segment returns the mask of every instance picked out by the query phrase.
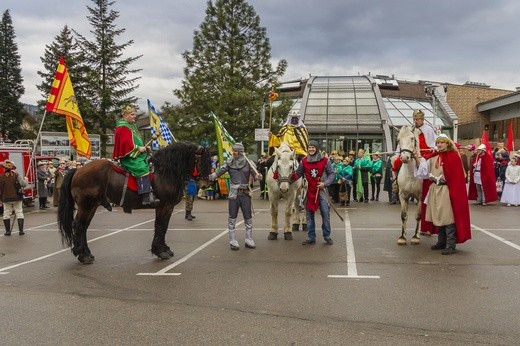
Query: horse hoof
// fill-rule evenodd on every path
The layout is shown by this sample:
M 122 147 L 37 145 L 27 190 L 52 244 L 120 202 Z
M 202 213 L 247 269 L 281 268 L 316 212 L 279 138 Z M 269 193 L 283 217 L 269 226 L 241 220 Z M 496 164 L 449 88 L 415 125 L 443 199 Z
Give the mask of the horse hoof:
M 278 234 L 273 232 L 270 232 L 268 236 L 268 240 L 277 240 L 277 238 Z
M 170 257 L 174 257 L 174 252 L 170 249 L 168 249 L 167 252 L 170 256 Z
M 407 245 L 407 243 L 406 239 L 400 238 L 399 237 L 397 244 L 400 245 Z
M 412 244 L 410 245 L 419 245 L 420 243 L 420 239 L 418 238 L 412 238 L 410 243 Z
M 299 224 L 293 224 L 292 227 L 292 231 L 295 232 L 295 231 L 299 231 Z
M 425 236 L 431 236 L 433 235 L 429 232 L 426 232 L 420 231 L 419 234 Z
M 165 251 L 163 252 L 159 252 L 161 253 L 156 254 L 158 258 L 162 260 L 166 260 L 171 258 L 171 254 L 170 256 L 169 252 Z
M 285 233 L 284 234 L 284 239 L 287 240 L 293 240 L 293 236 L 291 232 L 287 232 Z
M 79 257 L 78 255 L 78 260 L 83 264 L 93 264 L 94 260 L 93 256 L 87 255 L 80 255 Z

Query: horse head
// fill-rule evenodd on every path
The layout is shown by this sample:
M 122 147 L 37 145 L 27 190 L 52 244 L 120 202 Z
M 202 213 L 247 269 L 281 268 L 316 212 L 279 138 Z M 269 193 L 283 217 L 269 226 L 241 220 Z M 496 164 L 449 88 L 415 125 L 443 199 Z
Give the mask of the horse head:
M 209 176 L 211 173 L 211 157 L 209 152 L 207 148 L 199 145 L 195 154 L 195 170 L 198 174 L 196 177 L 197 184 L 199 188 L 206 188 L 210 185 Z
M 408 163 L 413 157 L 413 151 L 418 148 L 418 141 L 415 127 L 411 127 L 405 124 L 400 130 L 398 135 L 398 139 L 400 150 L 400 157 L 403 163 Z
M 282 193 L 286 193 L 289 189 L 294 180 L 294 175 L 297 168 L 297 163 L 295 151 L 290 149 L 290 148 L 286 143 L 282 143 L 282 144 L 279 148 L 275 150 L 276 156 L 273 166 L 273 168 L 279 188 Z

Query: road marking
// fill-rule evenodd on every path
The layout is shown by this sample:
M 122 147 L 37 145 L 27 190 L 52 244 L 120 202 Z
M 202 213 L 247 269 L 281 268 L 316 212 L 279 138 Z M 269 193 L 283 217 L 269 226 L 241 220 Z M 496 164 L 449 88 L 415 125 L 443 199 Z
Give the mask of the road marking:
M 183 273 L 166 273 L 170 270 L 183 263 L 193 256 L 207 247 L 223 236 L 227 234 L 228 230 L 226 229 L 219 234 L 214 237 L 191 252 L 182 258 L 170 265 L 157 272 L 153 273 L 138 273 L 135 275 L 148 276 L 178 276 Z M 245 221 L 243 220 L 239 222 L 234 226 L 240 226 Z M 258 214 L 257 211 L 254 215 Z
M 70 246 L 69 248 L 63 249 L 50 254 L 46 255 L 30 260 L 13 265 L 6 267 L 0 269 L 0 274 L 9 274 L 5 271 L 24 265 L 39 261 L 50 257 L 70 250 Z M 150 219 L 152 220 L 145 221 L 135 225 L 106 234 L 90 240 L 87 242 L 89 243 L 114 235 L 144 224 L 155 221 L 155 219 Z
M 345 234 L 346 240 L 347 262 L 347 275 L 328 275 L 328 278 L 342 278 L 365 279 L 379 279 L 381 276 L 372 276 L 358 275 L 353 240 L 352 235 L 352 231 L 350 221 L 348 215 L 348 211 L 345 211 L 344 216 Z
M 486 234 L 491 237 L 496 239 L 513 248 L 520 251 L 520 246 L 507 240 L 488 231 L 476 226 L 472 224 L 470 226 L 477 230 Z

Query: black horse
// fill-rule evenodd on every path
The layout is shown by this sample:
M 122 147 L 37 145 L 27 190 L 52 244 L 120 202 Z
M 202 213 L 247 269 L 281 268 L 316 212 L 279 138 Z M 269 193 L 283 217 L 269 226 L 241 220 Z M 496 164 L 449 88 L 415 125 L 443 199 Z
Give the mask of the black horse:
M 113 170 L 113 163 L 107 160 L 101 159 L 92 162 L 79 169 L 73 169 L 67 173 L 62 184 L 58 209 L 58 223 L 63 243 L 71 247 L 72 252 L 82 264 L 93 264 L 94 257 L 91 253 L 87 243 L 87 230 L 99 205 L 109 206 L 109 202 L 120 204 L 123 194 L 123 187 L 125 183 L 125 176 Z M 155 168 L 152 183 L 153 191 L 159 202 L 155 208 L 155 214 L 154 235 L 152 243 L 151 252 L 163 260 L 171 258 L 174 254 L 165 242 L 165 237 L 174 207 L 182 200 L 186 179 L 196 170 L 198 174 L 198 181 L 199 187 L 206 183 L 211 170 L 211 162 L 210 155 L 206 148 L 187 142 L 178 142 L 161 149 L 151 158 Z M 126 212 L 132 209 L 142 208 L 142 199 L 136 192 L 126 189 L 123 204 Z M 77 208 L 77 212 L 74 218 L 75 204 Z

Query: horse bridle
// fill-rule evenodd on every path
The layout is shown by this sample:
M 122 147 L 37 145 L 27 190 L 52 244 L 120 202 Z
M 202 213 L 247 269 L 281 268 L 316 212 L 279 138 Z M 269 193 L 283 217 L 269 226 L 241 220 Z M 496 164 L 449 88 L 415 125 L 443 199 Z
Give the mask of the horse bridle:
M 415 126 L 412 126 L 411 129 L 411 131 L 413 135 L 413 149 L 415 149 L 418 147 L 417 143 L 417 139 L 414 132 L 415 132 Z M 408 149 L 402 149 L 401 147 L 400 152 L 400 154 L 404 152 L 405 152 L 409 153 L 412 157 L 414 156 L 414 152 L 412 150 Z
M 293 183 L 294 181 L 292 178 L 292 177 L 295 172 L 296 167 L 295 162 L 295 161 L 293 158 L 292 171 L 288 176 L 282 176 L 279 172 L 278 167 L 278 162 L 276 162 L 276 170 L 273 166 L 273 173 L 277 172 L 277 176 L 276 180 L 279 187 L 282 183 L 286 182 L 290 184 L 289 185 Z

